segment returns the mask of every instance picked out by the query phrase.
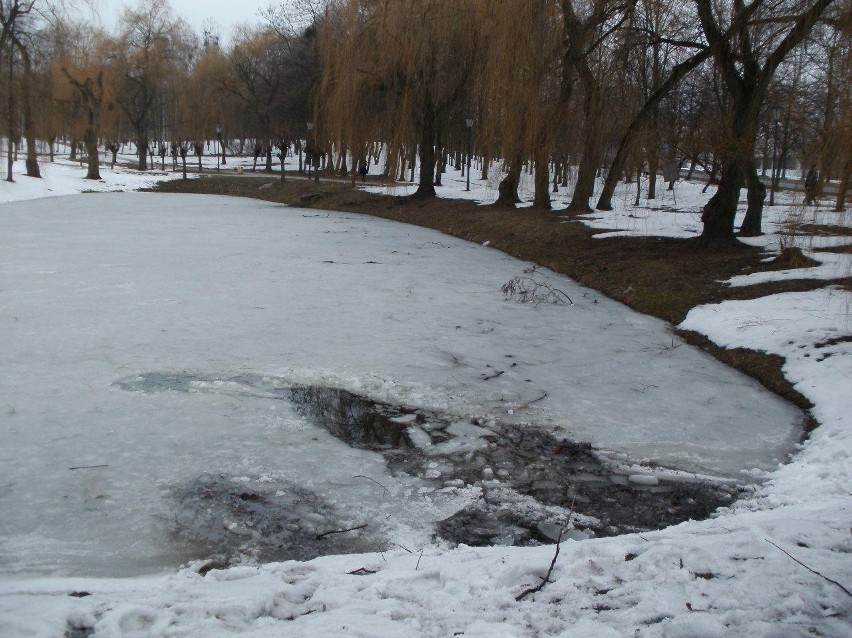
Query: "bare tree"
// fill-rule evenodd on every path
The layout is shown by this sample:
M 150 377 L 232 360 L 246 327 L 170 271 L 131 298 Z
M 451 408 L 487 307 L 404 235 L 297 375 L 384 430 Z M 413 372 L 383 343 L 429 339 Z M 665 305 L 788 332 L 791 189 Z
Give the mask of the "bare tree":
M 2 30 L 0 37 L 0 51 L 5 51 L 8 47 L 8 87 L 8 124 L 9 148 L 7 164 L 7 181 L 13 181 L 13 145 L 16 138 L 15 115 L 15 90 L 14 61 L 16 52 L 20 55 L 24 69 L 25 79 L 23 83 L 22 110 L 25 137 L 27 142 L 26 172 L 28 176 L 39 178 L 40 174 L 37 158 L 36 140 L 32 110 L 33 106 L 33 71 L 29 47 L 29 35 L 28 30 L 32 25 L 36 0 L 25 1 L 19 0 L 0 0 L 0 23 Z
M 184 21 L 175 17 L 167 0 L 142 0 L 135 9 L 126 9 L 121 19 L 121 33 L 110 43 L 109 54 L 111 62 L 111 84 L 115 87 L 116 101 L 132 127 L 139 156 L 138 170 L 148 170 L 147 158 L 151 135 L 155 128 L 157 112 L 167 108 L 174 100 L 173 92 L 175 76 L 187 70 L 195 48 L 194 37 Z
M 718 188 L 704 208 L 702 213 L 703 231 L 698 244 L 705 246 L 735 242 L 734 221 L 740 191 L 748 175 L 754 173 L 753 158 L 757 124 L 772 78 L 785 57 L 807 37 L 820 18 L 836 0 L 799 0 L 781 3 L 770 3 L 760 0 L 745 4 L 744 0 L 735 0 L 725 12 L 711 0 L 694 0 L 705 37 L 713 52 L 714 60 L 730 100 L 727 122 L 728 137 L 720 155 L 722 171 Z M 759 218 L 753 214 L 750 226 L 742 229 L 748 233 L 758 232 Z M 762 209 L 762 199 L 754 204 Z
M 103 70 L 98 71 L 94 78 L 90 75 L 86 75 L 84 80 L 80 81 L 71 75 L 67 68 L 62 67 L 62 71 L 71 85 L 78 91 L 87 113 L 87 122 L 83 138 L 86 148 L 88 165 L 86 179 L 95 180 L 100 179 L 99 166 L 99 149 L 100 115 L 104 99 Z
M 315 126 L 316 140 L 331 139 L 342 148 L 364 152 L 370 135 L 388 137 L 389 174 L 393 174 L 402 146 L 419 145 L 420 172 L 416 198 L 435 197 L 436 142 L 439 130 L 459 107 L 468 89 L 479 44 L 476 4 L 474 0 L 399 0 L 392 2 L 376 2 L 365 0 L 343 0 L 335 11 L 329 11 L 319 25 L 320 47 L 323 71 L 318 100 L 319 129 Z

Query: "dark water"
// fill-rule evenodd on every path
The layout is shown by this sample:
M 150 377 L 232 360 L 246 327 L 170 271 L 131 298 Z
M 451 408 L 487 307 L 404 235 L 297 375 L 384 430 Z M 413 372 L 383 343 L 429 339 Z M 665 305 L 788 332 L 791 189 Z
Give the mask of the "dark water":
M 471 485 L 480 489 L 481 497 L 454 515 L 435 524 L 435 535 L 447 541 L 472 545 L 529 545 L 554 542 L 570 519 L 567 536 L 578 539 L 662 528 L 689 519 L 702 519 L 736 499 L 736 488 L 723 484 L 661 478 L 649 486 L 621 472 L 587 444 L 566 440 L 534 427 L 520 427 L 474 418 L 464 423 L 450 415 L 378 402 L 337 388 L 291 385 L 279 379 L 250 374 L 221 377 L 186 372 L 166 373 L 157 372 L 117 381 L 116 386 L 129 391 L 213 392 L 289 402 L 300 415 L 351 446 L 383 454 L 391 473 L 417 476 L 437 487 L 463 488 Z M 325 532 L 354 526 L 316 495 L 296 486 L 278 486 L 274 494 L 206 475 L 172 492 L 176 502 L 175 533 L 230 565 L 236 556 L 258 561 L 311 558 L 324 554 L 382 549 L 382 539 L 370 538 L 361 530 L 320 537 Z M 472 436 L 473 445 L 457 450 L 451 445 L 458 436 Z
M 316 494 L 299 486 L 277 483 L 274 490 L 260 489 L 256 486 L 213 475 L 205 475 L 185 485 L 178 486 L 171 495 L 176 504 L 171 532 L 194 549 L 195 557 L 210 560 L 208 567 L 222 567 L 244 561 L 261 563 L 288 560 L 309 560 L 322 555 L 365 552 L 376 549 L 376 540 L 360 531 L 337 533 L 341 530 L 358 526 Z

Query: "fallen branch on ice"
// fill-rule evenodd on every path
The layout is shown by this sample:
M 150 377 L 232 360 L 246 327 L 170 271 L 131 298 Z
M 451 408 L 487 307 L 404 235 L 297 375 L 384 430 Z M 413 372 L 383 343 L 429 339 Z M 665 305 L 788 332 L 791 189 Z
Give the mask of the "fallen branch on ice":
M 368 527 L 368 524 L 364 524 L 346 529 L 337 530 L 333 530 L 321 533 L 316 535 L 316 540 L 320 540 L 330 535 L 346 533 L 347 532 L 359 530 Z

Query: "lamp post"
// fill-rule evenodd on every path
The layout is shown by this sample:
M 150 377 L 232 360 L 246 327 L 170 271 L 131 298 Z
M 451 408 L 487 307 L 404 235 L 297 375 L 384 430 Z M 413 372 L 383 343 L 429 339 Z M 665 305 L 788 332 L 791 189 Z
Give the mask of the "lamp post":
M 222 142 L 222 128 L 221 124 L 216 124 L 216 136 L 219 146 L 219 150 L 221 153 L 223 159 L 224 159 L 224 148 Z M 217 151 L 217 173 L 220 169 L 220 153 Z
M 466 191 L 470 191 L 470 182 L 471 160 L 471 142 L 472 128 L 474 120 L 473 116 L 471 114 L 467 114 L 465 118 L 465 122 L 467 129 L 467 153 L 466 162 L 467 166 L 466 185 Z
M 782 107 L 779 105 L 774 105 L 771 110 L 774 124 L 773 135 L 773 148 L 772 175 L 770 191 L 769 205 L 774 205 L 774 198 L 778 183 L 778 179 L 779 173 L 777 163 L 777 157 L 778 135 Z

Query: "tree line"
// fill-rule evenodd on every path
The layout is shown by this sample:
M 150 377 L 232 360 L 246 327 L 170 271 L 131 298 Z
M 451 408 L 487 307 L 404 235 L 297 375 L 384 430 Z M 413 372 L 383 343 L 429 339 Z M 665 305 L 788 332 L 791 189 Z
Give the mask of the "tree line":
M 219 153 L 225 158 L 225 145 L 236 145 L 232 152 L 243 153 L 246 145 L 256 147 L 271 171 L 272 151 L 303 137 L 304 121 L 311 116 L 310 95 L 317 78 L 316 49 L 310 30 L 292 28 L 283 16 L 271 11 L 264 22 L 237 29 L 227 50 L 220 46 L 221 36 L 214 25 L 197 35 L 173 10 L 167 0 L 144 0 L 124 11 L 113 33 L 70 17 L 63 4 L 40 0 L 0 0 L 0 65 L 4 70 L 0 85 L 5 97 L 0 108 L 10 148 L 7 178 L 11 180 L 11 160 L 23 138 L 26 142 L 28 175 L 38 177 L 37 149 L 41 140 L 52 159 L 57 140 L 66 141 L 75 160 L 79 151 L 88 161 L 88 179 L 99 179 L 99 149 L 111 149 L 114 159 L 121 146 L 131 142 L 138 154 L 138 169 L 145 170 L 168 157 Z
M 389 144 L 388 174 L 419 152 L 418 197 L 430 197 L 448 153 L 463 152 L 466 119 L 476 121 L 476 152 L 485 165 L 500 159 L 505 171 L 498 202 L 516 203 L 519 177 L 525 166 L 535 171 L 535 206 L 550 207 L 550 184 L 558 188 L 564 172 L 576 166 L 569 211 L 611 210 L 615 184 L 631 175 L 649 174 L 648 198 L 656 197 L 658 171 L 665 167 L 698 166 L 712 176 L 717 188 L 703 212 L 704 230 L 699 242 L 705 246 L 733 242 L 737 231 L 748 236 L 759 233 L 765 192 L 756 158 L 781 148 L 778 166 L 794 154 L 820 167 L 823 177 L 841 182 L 838 206 L 841 210 L 850 178 L 850 104 L 852 7 L 847 0 L 554 0 L 339 0 L 326 3 L 318 31 L 322 75 L 315 104 L 323 139 L 363 155 L 373 139 Z M 733 228 L 740 187 L 748 188 L 748 213 L 741 229 Z M 592 201 L 598 179 L 604 180 L 596 203 Z M 779 112 L 782 140 L 774 140 Z
M 716 189 L 703 211 L 701 245 L 711 246 L 760 233 L 766 188 L 761 177 L 777 180 L 792 157 L 818 166 L 822 179 L 839 183 L 837 209 L 842 211 L 852 171 L 852 0 L 313 0 L 295 0 L 267 11 L 258 25 L 239 28 L 226 48 L 214 26 L 196 35 L 165 0 L 143 0 L 125 12 L 113 33 L 70 19 L 50 0 L 0 0 L 0 86 L 6 89 L 0 112 L 9 142 L 8 169 L 20 139 L 26 140 L 28 174 L 38 175 L 37 147 L 40 139 L 51 153 L 58 138 L 85 149 L 91 179 L 98 176 L 99 148 L 134 142 L 142 171 L 159 157 L 215 152 L 254 153 L 272 170 L 272 156 L 304 143 L 312 164 L 322 155 L 330 168 L 347 174 L 366 161 L 383 161 L 382 172 L 391 179 L 418 171 L 416 197 L 433 197 L 448 161 L 471 170 L 471 154 L 485 177 L 491 168 L 502 169 L 498 203 L 517 204 L 520 176 L 526 170 L 534 174 L 534 205 L 549 208 L 552 190 L 571 187 L 570 212 L 612 208 L 616 184 L 635 180 L 638 198 L 647 174 L 645 197 L 653 200 L 662 186 L 660 171 L 670 179 L 681 170 L 706 172 Z M 748 210 L 741 228 L 733 227 L 740 189 L 747 188 Z

